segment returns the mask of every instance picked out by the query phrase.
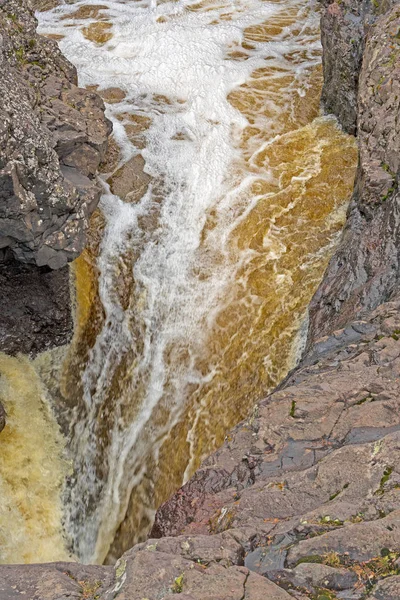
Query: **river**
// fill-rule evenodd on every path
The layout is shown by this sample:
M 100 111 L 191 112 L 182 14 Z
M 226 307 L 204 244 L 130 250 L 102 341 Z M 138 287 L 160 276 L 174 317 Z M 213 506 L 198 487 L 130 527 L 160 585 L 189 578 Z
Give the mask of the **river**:
M 72 266 L 76 330 L 70 348 L 36 359 L 36 370 L 48 381 L 49 364 L 57 362 L 57 385 L 49 385 L 68 426 L 68 453 L 73 464 L 63 499 L 68 550 L 83 562 L 113 562 L 125 550 L 146 536 L 158 505 L 191 476 L 201 462 L 295 364 L 304 342 L 307 306 L 320 280 L 342 229 L 354 178 L 357 156 L 354 139 L 342 133 L 332 117 L 321 117 L 319 103 L 322 81 L 318 6 L 303 0 L 201 0 L 105 0 L 67 3 L 39 16 L 40 32 L 57 39 L 63 53 L 77 66 L 80 85 L 96 90 L 104 97 L 114 131 L 109 157 L 102 167 L 104 194 L 91 222 L 88 248 Z

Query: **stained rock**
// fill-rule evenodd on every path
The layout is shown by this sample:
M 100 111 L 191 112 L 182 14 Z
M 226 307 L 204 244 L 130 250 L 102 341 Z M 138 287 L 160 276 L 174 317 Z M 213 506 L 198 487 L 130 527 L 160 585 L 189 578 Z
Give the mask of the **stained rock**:
M 266 400 L 260 403 L 252 416 L 233 430 L 224 445 L 207 460 L 191 480 L 158 510 L 152 536 L 218 536 L 223 533 L 232 535 L 243 546 L 245 566 L 274 582 L 293 596 L 318 597 L 322 589 L 341 598 L 358 598 L 366 594 L 373 584 L 383 585 L 385 577 L 398 573 L 397 561 L 400 556 L 400 472 L 398 466 L 400 442 L 400 426 L 398 400 L 400 396 L 400 342 L 396 332 L 400 329 L 400 299 L 397 295 L 392 301 L 380 306 L 361 323 L 357 320 L 313 347 L 313 362 L 303 364 Z

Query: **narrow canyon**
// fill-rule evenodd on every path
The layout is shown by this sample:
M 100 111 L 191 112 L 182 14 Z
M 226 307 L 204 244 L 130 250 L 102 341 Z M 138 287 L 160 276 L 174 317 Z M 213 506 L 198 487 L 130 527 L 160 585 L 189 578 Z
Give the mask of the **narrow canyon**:
M 134 0 L 3 0 L 0 4 L 0 182 L 0 314 L 0 599 L 160 600 L 179 593 L 182 600 L 394 600 L 400 598 L 400 537 L 399 396 L 400 386 L 399 191 L 400 6 L 396 1 Z

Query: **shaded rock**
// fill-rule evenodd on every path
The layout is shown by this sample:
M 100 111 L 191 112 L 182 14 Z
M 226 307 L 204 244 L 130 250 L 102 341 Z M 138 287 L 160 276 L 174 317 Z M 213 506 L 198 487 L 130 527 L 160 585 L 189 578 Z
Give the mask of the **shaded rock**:
M 0 4 L 0 21 L 2 32 L 0 48 L 0 113 L 1 117 L 0 140 L 0 247 L 9 247 L 20 262 L 59 269 L 79 255 L 85 244 L 89 217 L 96 206 L 100 195 L 100 189 L 94 178 L 98 165 L 104 157 L 111 125 L 105 118 L 103 101 L 94 92 L 78 89 L 75 68 L 62 56 L 55 42 L 37 35 L 35 18 L 26 0 L 10 0 Z M 62 165 L 74 168 L 85 177 L 84 182 L 66 177 Z
M 359 83 L 359 77 L 365 49 L 365 38 L 369 29 L 379 16 L 386 13 L 390 8 L 396 4 L 395 0 L 385 0 L 381 2 L 371 2 L 367 0 L 319 0 L 324 6 L 321 21 L 321 39 L 323 47 L 323 67 L 324 81 L 321 100 L 326 112 L 335 114 L 343 127 L 348 133 L 355 134 L 357 130 L 358 103 L 357 99 Z
M 47 267 L 38 268 L 38 266 L 20 263 L 14 258 L 9 250 L 5 252 L 0 250 L 0 287 L 2 291 L 0 298 L 0 351 L 10 354 L 21 352 L 32 356 L 51 347 L 64 345 L 70 341 L 73 325 L 70 306 L 69 274 L 67 265 L 58 270 L 53 271 Z
M 380 17 L 369 29 L 359 81 L 358 96 L 358 134 L 360 150 L 360 157 L 354 194 L 350 204 L 348 218 L 338 250 L 331 260 L 323 280 L 310 305 L 309 348 L 312 342 L 340 327 L 389 299 L 398 288 L 400 273 L 400 218 L 399 214 L 400 198 L 398 187 L 400 144 L 400 134 L 398 118 L 400 91 L 400 46 L 398 36 L 400 25 L 400 9 L 397 3 L 387 14 Z M 342 100 L 342 96 L 335 91 L 335 98 Z M 332 11 L 337 4 L 333 3 L 327 9 Z
M 3 430 L 6 424 L 6 413 L 4 408 L 2 404 L 0 402 L 0 432 Z
M 400 394 L 400 340 L 396 332 L 400 329 L 400 298 L 396 297 L 373 312 L 363 321 L 355 321 L 314 346 L 312 360 L 297 369 L 274 394 L 259 404 L 252 416 L 233 430 L 223 446 L 203 463 L 201 468 L 190 481 L 158 510 L 152 535 L 205 536 L 233 535 L 245 551 L 245 566 L 273 581 L 291 594 L 317 594 L 321 588 L 356 599 L 381 578 L 397 571 L 396 561 L 400 554 L 399 522 L 400 506 L 400 471 L 397 467 L 400 449 L 400 425 L 398 401 Z

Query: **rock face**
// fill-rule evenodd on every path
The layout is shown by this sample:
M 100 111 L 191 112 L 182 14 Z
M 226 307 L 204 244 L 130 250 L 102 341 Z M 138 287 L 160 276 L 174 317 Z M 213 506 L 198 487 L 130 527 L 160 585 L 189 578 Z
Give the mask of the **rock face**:
M 78 256 L 85 244 L 85 232 L 88 226 L 88 219 L 98 202 L 100 190 L 93 177 L 105 153 L 110 124 L 104 117 L 104 104 L 98 95 L 78 88 L 75 69 L 62 56 L 55 42 L 36 35 L 36 21 L 24 0 L 8 0 L 0 4 L 0 20 L 2 35 L 0 47 L 0 109 L 1 119 L 0 142 L 0 249 L 9 246 L 19 261 L 57 269 Z
M 345 325 L 349 320 L 367 312 L 389 298 L 398 289 L 400 274 L 399 262 L 400 234 L 399 204 L 400 194 L 398 187 L 400 151 L 400 127 L 398 119 L 400 104 L 400 7 L 398 4 L 385 15 L 378 18 L 374 26 L 369 28 L 358 87 L 358 135 L 360 151 L 359 165 L 354 194 L 350 204 L 348 219 L 340 246 L 331 261 L 323 281 L 310 306 L 310 321 L 309 344 L 315 339 Z M 339 33 L 345 4 L 329 4 L 326 12 L 331 16 L 323 18 L 325 39 L 329 37 L 328 22 L 337 19 L 336 26 L 330 25 Z M 353 85 L 344 75 L 343 81 Z M 337 42 L 338 51 L 343 47 Z
M 390 7 L 396 5 L 396 0 L 382 0 L 376 3 L 369 0 L 320 0 L 324 7 L 321 20 L 321 34 L 323 49 L 323 61 L 324 83 L 321 99 L 326 112 L 336 115 L 347 133 L 355 134 L 357 129 L 357 99 L 360 71 L 364 53 L 366 33 L 379 16 L 386 13 Z
M 331 593 L 344 592 L 339 598 L 374 598 L 373 586 L 386 576 L 400 573 L 397 561 L 400 557 L 400 471 L 398 467 L 400 434 L 399 400 L 400 394 L 400 298 L 396 297 L 393 301 L 383 304 L 364 321 L 356 321 L 315 344 L 313 351 L 285 385 L 259 405 L 250 419 L 231 432 L 222 448 L 206 461 L 190 482 L 158 510 L 152 536 L 186 536 L 231 534 L 243 547 L 245 566 L 275 582 L 295 597 L 317 597 L 321 587 Z M 396 593 L 400 595 L 400 576 L 394 582 Z
M 0 597 L 5 600 L 30 597 L 41 600 L 80 597 L 104 600 L 160 600 L 179 593 L 181 600 L 359 600 L 394 600 L 400 598 L 400 379 L 399 194 L 398 190 L 399 156 L 400 7 L 379 3 L 381 17 L 374 14 L 368 1 L 343 0 L 339 3 L 324 1 L 323 32 L 325 76 L 324 101 L 333 108 L 349 131 L 354 124 L 356 106 L 360 156 L 356 186 L 340 248 L 331 262 L 326 275 L 310 307 L 309 345 L 300 365 L 278 389 L 256 407 L 252 416 L 229 433 L 223 446 L 203 463 L 192 479 L 158 510 L 149 540 L 127 551 L 114 568 L 59 564 L 34 567 L 0 566 Z M 334 82 L 340 72 L 348 104 L 338 107 Z M 349 42 L 358 47 L 349 55 Z M 356 73 L 362 57 L 361 76 Z
M 70 305 L 69 274 L 67 267 L 54 271 L 47 269 L 40 269 L 35 266 L 18 262 L 9 251 L 0 258 L 0 350 L 13 355 L 21 352 L 25 354 L 34 355 L 51 347 L 64 345 L 69 341 L 73 327 Z
M 0 567 L 0 597 L 4 600 L 23 598 L 50 600 L 72 597 L 97 598 L 101 600 L 160 600 L 178 592 L 183 600 L 287 600 L 291 598 L 320 600 L 347 599 L 389 600 L 400 598 L 400 295 L 390 302 L 383 304 L 365 320 L 358 320 L 317 343 L 301 368 L 289 378 L 284 388 L 272 394 L 257 407 L 250 418 L 236 427 L 227 437 L 225 444 L 207 460 L 191 480 L 159 509 L 149 541 L 134 547 L 122 557 L 115 567 L 85 567 L 85 577 L 73 573 L 82 566 L 71 564 L 21 567 L 15 566 Z
M 62 56 L 55 42 L 37 35 L 32 6 L 25 0 L 0 0 L 0 280 L 2 288 L 0 303 L 0 351 L 34 353 L 67 342 L 73 332 L 68 288 L 69 276 L 67 263 L 77 257 L 85 246 L 88 221 L 99 200 L 100 188 L 95 179 L 96 171 L 105 154 L 111 125 L 104 115 L 104 103 L 96 93 L 78 88 L 75 68 Z

